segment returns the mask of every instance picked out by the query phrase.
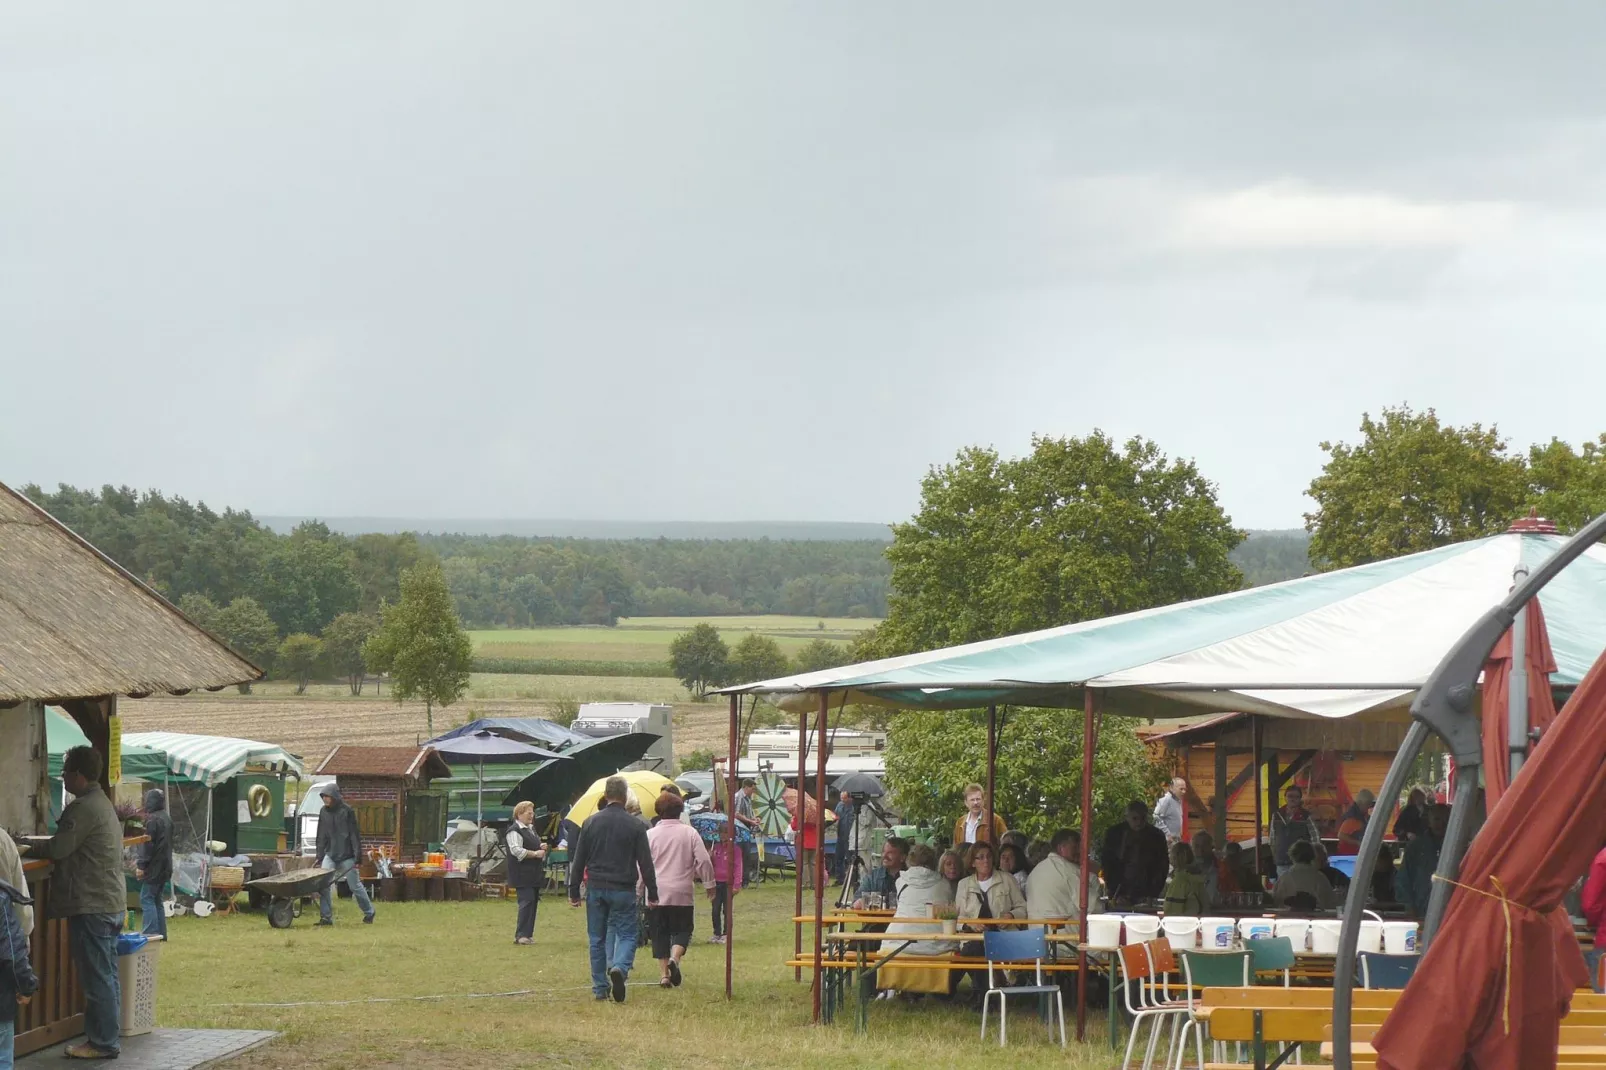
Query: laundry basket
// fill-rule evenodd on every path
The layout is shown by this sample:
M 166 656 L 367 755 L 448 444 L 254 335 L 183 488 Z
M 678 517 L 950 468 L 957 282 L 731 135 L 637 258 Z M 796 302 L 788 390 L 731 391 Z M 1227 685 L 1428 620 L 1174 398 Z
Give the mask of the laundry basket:
M 118 966 L 121 1001 L 120 1014 L 120 1032 L 123 1037 L 151 1033 L 155 1028 L 157 993 L 157 959 L 160 942 L 149 940 L 137 933 L 124 933 L 118 940 Z

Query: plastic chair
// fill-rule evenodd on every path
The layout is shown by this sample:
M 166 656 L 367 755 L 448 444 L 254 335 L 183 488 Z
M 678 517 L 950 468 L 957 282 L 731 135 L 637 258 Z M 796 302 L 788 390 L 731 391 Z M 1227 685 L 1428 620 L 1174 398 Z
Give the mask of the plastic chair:
M 1132 1054 L 1143 1025 L 1147 1022 L 1153 1026 L 1142 1066 L 1146 1070 L 1153 1065 L 1154 1053 L 1161 1028 L 1168 1018 L 1174 1025 L 1179 1015 L 1185 1013 L 1188 1004 L 1160 1000 L 1153 955 L 1148 944 L 1125 944 L 1118 951 L 1125 1009 L 1133 1021 L 1121 1069 L 1126 1070 L 1131 1066 Z M 1166 955 L 1170 955 L 1169 943 L 1161 939 Z
M 1226 952 L 1209 952 L 1183 951 L 1178 954 L 1183 969 L 1184 981 L 1190 991 L 1211 987 L 1249 987 L 1252 983 L 1252 963 L 1254 957 L 1252 951 Z M 1206 1065 L 1204 1054 L 1204 1031 L 1201 1023 L 1190 1013 L 1183 1018 L 1180 1042 L 1176 1048 L 1176 1063 L 1179 1067 L 1187 1050 L 1187 1039 L 1190 1028 L 1194 1031 L 1200 1068 Z
M 1396 990 L 1405 988 L 1421 959 L 1419 955 L 1396 955 L 1368 952 L 1361 952 L 1358 957 L 1360 977 L 1363 989 Z
M 1280 973 L 1283 987 L 1289 987 L 1291 983 L 1291 970 L 1296 961 L 1295 954 L 1291 938 L 1285 936 L 1251 940 L 1244 943 L 1252 956 L 1252 969 L 1258 983 L 1260 974 Z
M 1001 1048 L 1006 1042 L 1007 1016 L 1007 997 L 1016 995 L 1053 996 L 1053 1004 L 1058 1013 L 1059 1029 L 1062 1049 L 1067 1043 L 1062 993 L 1057 985 L 1043 983 L 1042 962 L 1047 953 L 1047 942 L 1042 928 L 1035 927 L 1023 930 L 1004 931 L 990 930 L 983 934 L 984 954 L 987 960 L 988 989 L 984 995 L 981 1029 L 981 1037 L 985 1039 L 989 1004 L 996 994 L 999 1001 L 999 1040 Z M 1035 983 L 1030 985 L 994 986 L 994 963 L 1022 963 L 1033 959 L 1035 967 Z M 1051 1031 L 1054 1023 L 1051 1017 L 1049 1024 Z

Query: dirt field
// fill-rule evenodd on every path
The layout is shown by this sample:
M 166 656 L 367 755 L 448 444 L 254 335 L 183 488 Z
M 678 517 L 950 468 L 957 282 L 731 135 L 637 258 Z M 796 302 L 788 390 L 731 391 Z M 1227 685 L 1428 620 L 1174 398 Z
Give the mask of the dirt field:
M 424 706 L 419 703 L 398 704 L 388 696 L 375 696 L 371 685 L 362 697 L 352 697 L 343 685 L 315 685 L 304 695 L 296 695 L 292 684 L 276 682 L 256 685 L 253 695 L 240 695 L 235 691 L 121 700 L 125 732 L 170 731 L 243 737 L 274 743 L 302 756 L 312 768 L 337 744 L 406 745 L 427 738 Z M 561 707 L 585 701 L 664 701 L 673 704 L 677 756 L 698 749 L 725 750 L 728 708 L 721 702 L 692 703 L 675 681 L 629 678 L 474 676 L 469 695 L 449 709 L 435 711 L 436 733 L 481 716 L 549 717 Z

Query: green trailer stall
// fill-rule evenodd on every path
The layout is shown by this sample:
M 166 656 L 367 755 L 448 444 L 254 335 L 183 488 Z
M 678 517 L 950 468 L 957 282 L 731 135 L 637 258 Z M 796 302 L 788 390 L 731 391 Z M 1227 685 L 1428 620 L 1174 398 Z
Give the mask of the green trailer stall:
M 125 734 L 124 743 L 165 753 L 169 806 L 175 825 L 175 849 L 199 850 L 205 842 L 222 842 L 222 856 L 279 854 L 284 827 L 284 781 L 287 776 L 304 777 L 305 769 L 299 758 L 270 743 L 233 738 L 176 733 L 152 732 Z

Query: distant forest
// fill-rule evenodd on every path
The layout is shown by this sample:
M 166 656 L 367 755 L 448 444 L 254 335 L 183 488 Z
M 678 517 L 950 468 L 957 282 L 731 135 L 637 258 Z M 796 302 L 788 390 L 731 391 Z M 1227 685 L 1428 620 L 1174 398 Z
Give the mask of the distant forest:
M 531 538 L 487 535 L 341 534 L 317 521 L 303 521 L 287 534 L 277 533 L 245 511 L 215 510 L 179 497 L 107 486 L 98 491 L 63 486 L 52 493 L 30 484 L 24 494 L 177 604 L 189 595 L 222 606 L 246 596 L 261 604 L 282 635 L 319 632 L 342 612 L 371 612 L 397 597 L 399 572 L 426 557 L 440 560 L 461 618 L 470 627 L 519 627 L 573 624 L 609 625 L 623 616 L 715 616 L 768 613 L 824 617 L 883 617 L 887 610 L 889 570 L 882 541 Z M 1305 532 L 1255 532 L 1231 555 L 1251 586 L 1302 575 L 1308 570 Z

